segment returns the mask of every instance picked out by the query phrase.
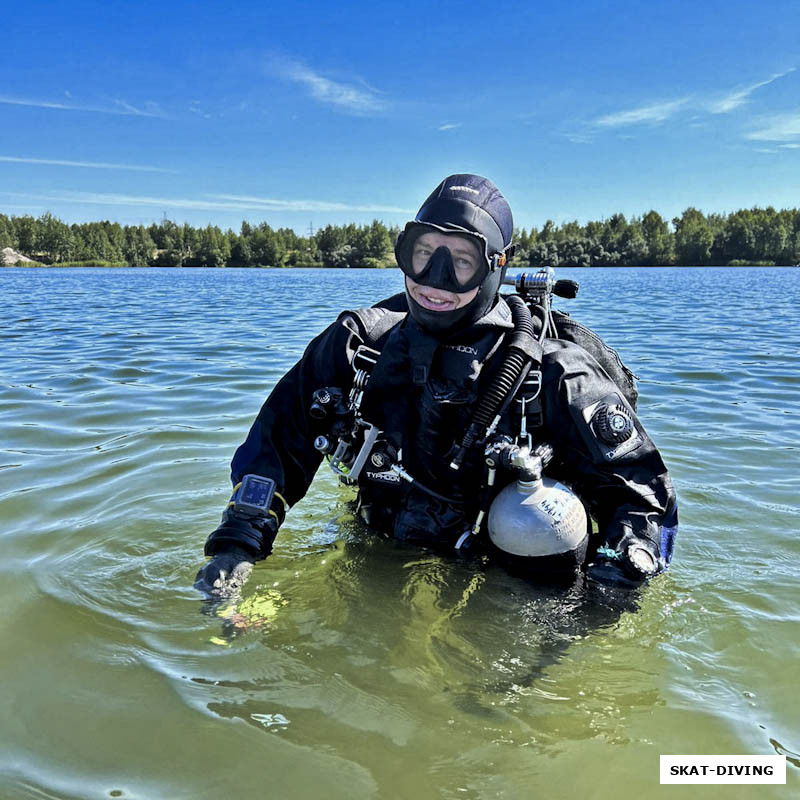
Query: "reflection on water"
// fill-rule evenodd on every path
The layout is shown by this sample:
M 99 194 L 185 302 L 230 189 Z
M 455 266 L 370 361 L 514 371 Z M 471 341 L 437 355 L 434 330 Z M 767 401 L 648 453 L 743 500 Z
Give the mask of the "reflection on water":
M 515 798 L 558 789 L 567 796 L 634 797 L 653 790 L 660 753 L 784 753 L 796 791 L 799 741 L 793 710 L 798 616 L 797 389 L 800 379 L 799 272 L 790 270 L 563 270 L 581 282 L 581 294 L 565 308 L 600 331 L 641 376 L 641 414 L 671 467 L 681 502 L 681 532 L 673 571 L 635 598 L 573 586 L 537 587 L 493 565 L 399 545 L 360 528 L 348 508 L 352 493 L 323 471 L 281 531 L 273 557 L 258 565 L 238 604 L 204 604 L 191 587 L 206 533 L 214 526 L 228 492 L 227 465 L 270 387 L 341 308 L 370 302 L 397 289 L 395 272 L 226 270 L 7 270 L 0 273 L 5 302 L 0 330 L 0 515 L 2 519 L 2 734 L 0 794 L 4 798 L 209 797 L 234 790 L 238 797 L 319 797 Z M 789 787 L 739 787 L 737 797 L 782 797 Z M 731 797 L 708 785 L 703 797 Z

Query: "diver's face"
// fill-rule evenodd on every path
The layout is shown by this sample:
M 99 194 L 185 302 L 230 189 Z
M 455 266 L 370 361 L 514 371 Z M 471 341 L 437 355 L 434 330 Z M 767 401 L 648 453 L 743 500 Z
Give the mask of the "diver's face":
M 475 275 L 481 260 L 481 255 L 475 243 L 467 237 L 430 231 L 424 234 L 416 240 L 412 254 L 412 268 L 417 275 L 423 271 L 437 248 L 446 246 L 450 251 L 457 283 L 466 283 Z M 480 287 L 476 287 L 469 291 L 458 293 L 425 285 L 417 284 L 410 276 L 406 275 L 406 287 L 411 297 L 421 306 L 427 310 L 438 312 L 449 311 L 465 306 L 475 298 Z

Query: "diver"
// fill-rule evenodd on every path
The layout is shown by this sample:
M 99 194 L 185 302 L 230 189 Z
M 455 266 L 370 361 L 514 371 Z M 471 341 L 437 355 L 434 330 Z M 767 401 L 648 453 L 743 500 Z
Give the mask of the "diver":
M 634 587 L 668 568 L 677 529 L 677 505 L 671 481 L 661 456 L 636 415 L 636 391 L 632 375 L 598 336 L 550 306 L 552 293 L 569 296 L 569 281 L 553 282 L 552 269 L 511 281 L 505 275 L 512 252 L 513 213 L 494 183 L 474 174 L 457 174 L 440 183 L 399 235 L 394 252 L 405 279 L 405 291 L 368 308 L 345 312 L 309 344 L 302 357 L 275 386 L 231 461 L 233 495 L 204 548 L 210 560 L 198 573 L 195 586 L 209 596 L 232 596 L 247 580 L 255 562 L 267 557 L 288 509 L 303 497 L 324 457 L 343 482 L 358 486 L 357 514 L 369 527 L 420 546 L 490 554 L 509 566 L 543 578 L 582 570 L 594 581 Z M 516 294 L 499 294 L 503 281 L 515 283 Z

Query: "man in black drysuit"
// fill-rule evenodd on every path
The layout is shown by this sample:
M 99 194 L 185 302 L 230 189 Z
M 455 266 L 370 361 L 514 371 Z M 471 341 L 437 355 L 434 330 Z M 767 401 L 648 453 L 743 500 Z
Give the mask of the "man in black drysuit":
M 507 474 L 495 488 L 486 488 L 485 429 L 465 440 L 481 398 L 502 378 L 503 362 L 515 341 L 540 377 L 540 391 L 527 394 L 527 405 L 508 397 L 493 435 L 517 441 L 521 431 L 552 447 L 553 457 L 545 473 L 568 484 L 590 512 L 598 527 L 576 551 L 536 562 L 547 569 L 581 565 L 597 579 L 635 585 L 668 567 L 677 526 L 676 500 L 664 463 L 619 385 L 585 348 L 563 338 L 541 338 L 540 347 L 519 341 L 538 341 L 545 319 L 532 319 L 533 335 L 516 339 L 512 300 L 498 294 L 512 250 L 512 212 L 498 189 L 486 178 L 463 174 L 448 177 L 436 188 L 397 240 L 396 257 L 405 275 L 405 292 L 368 309 L 346 312 L 309 344 L 302 358 L 273 389 L 232 461 L 233 499 L 204 546 L 210 561 L 199 571 L 195 586 L 210 595 L 231 595 L 247 580 L 254 562 L 267 557 L 288 508 L 304 497 L 325 453 L 354 428 L 347 399 L 358 395 L 360 417 L 380 432 L 358 477 L 360 517 L 370 526 L 393 534 L 398 540 L 451 548 L 466 542 L 485 543 L 485 521 L 472 536 L 465 536 L 495 494 L 514 477 Z M 262 514 L 240 513 L 236 500 L 242 478 L 250 474 L 273 480 L 275 492 Z M 362 441 L 353 441 L 350 465 Z M 516 386 L 519 398 L 531 382 Z

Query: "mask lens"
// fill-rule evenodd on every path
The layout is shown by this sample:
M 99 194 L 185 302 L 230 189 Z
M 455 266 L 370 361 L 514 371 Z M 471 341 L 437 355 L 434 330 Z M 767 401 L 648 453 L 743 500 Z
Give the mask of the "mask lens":
M 436 251 L 443 247 L 447 249 L 452 267 L 450 271 L 454 290 L 465 291 L 481 283 L 488 273 L 489 266 L 485 251 L 485 243 L 483 238 L 466 233 L 446 233 L 420 225 L 417 229 L 408 230 L 402 253 L 398 253 L 398 258 L 401 268 L 411 277 L 419 276 L 426 271 Z M 437 260 L 443 256 L 439 253 Z
M 457 284 L 462 287 L 473 280 L 477 275 L 481 259 L 476 246 L 471 242 L 465 240 L 448 242 L 439 245 L 429 242 L 424 235 L 418 239 L 413 248 L 411 264 L 414 275 L 418 275 L 424 270 L 439 247 L 445 247 L 449 252 L 453 275 Z

